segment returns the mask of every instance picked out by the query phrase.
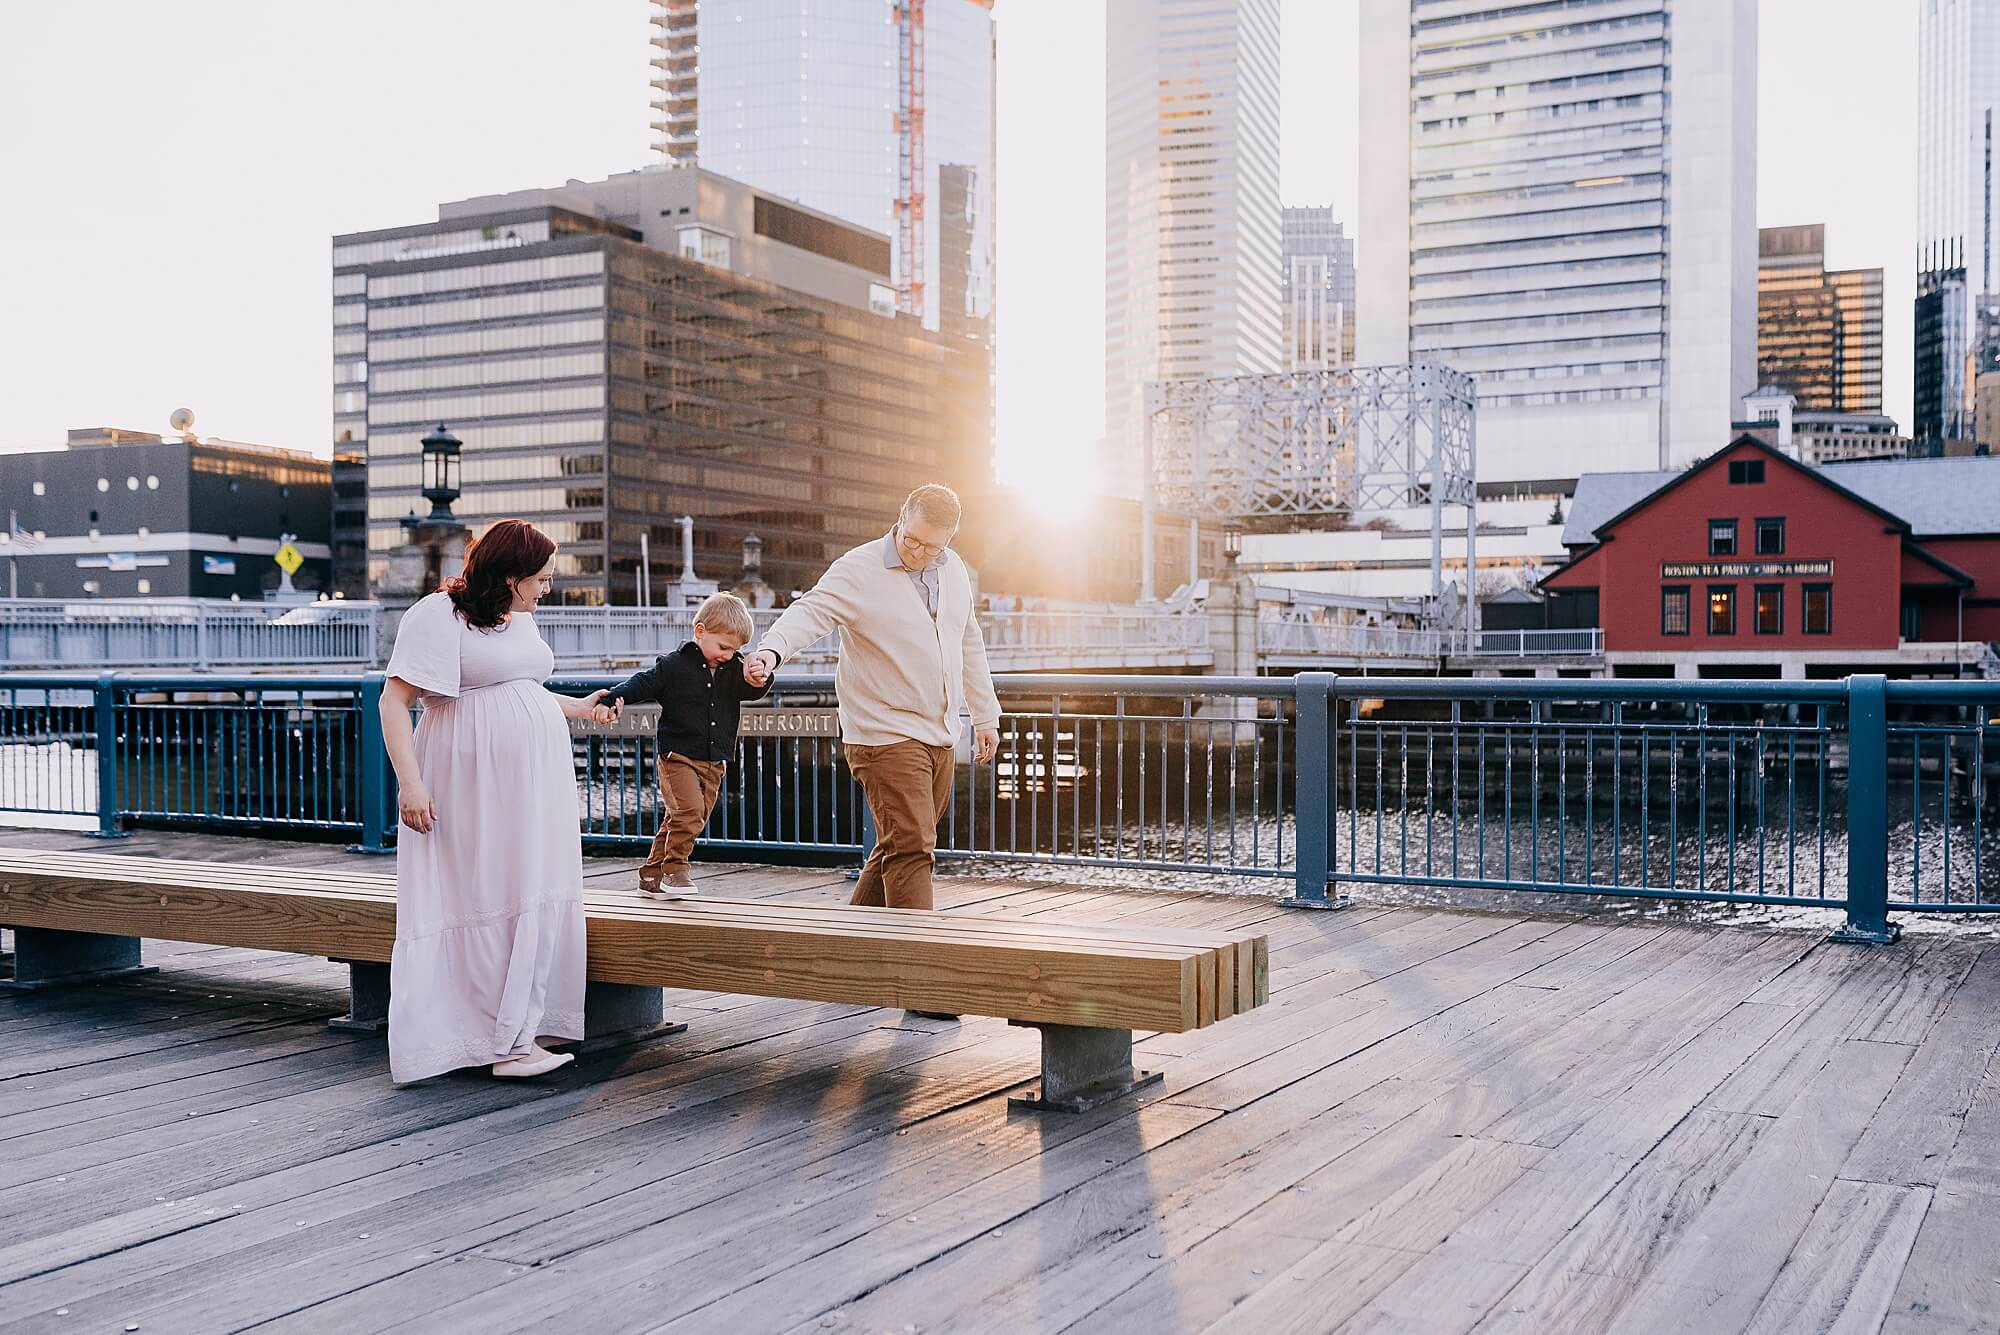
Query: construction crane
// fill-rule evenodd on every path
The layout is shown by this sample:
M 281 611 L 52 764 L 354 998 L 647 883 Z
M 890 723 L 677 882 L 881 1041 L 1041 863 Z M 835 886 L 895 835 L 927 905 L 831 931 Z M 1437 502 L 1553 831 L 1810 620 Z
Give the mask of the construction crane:
M 901 272 L 898 276 L 900 310 L 922 317 L 925 312 L 925 197 L 926 171 L 925 148 L 925 0 L 901 0 L 893 7 L 898 36 L 898 109 L 896 122 L 899 144 L 899 181 L 895 209 Z

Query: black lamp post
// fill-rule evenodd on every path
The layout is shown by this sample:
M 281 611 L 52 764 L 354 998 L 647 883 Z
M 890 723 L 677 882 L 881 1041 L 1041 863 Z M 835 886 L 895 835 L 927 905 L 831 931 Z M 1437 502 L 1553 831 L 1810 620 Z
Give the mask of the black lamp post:
M 462 443 L 441 424 L 421 440 L 423 487 L 420 494 L 432 504 L 429 515 L 420 517 L 414 510 L 402 520 L 406 542 L 423 550 L 424 559 L 423 590 L 427 591 L 440 587 L 446 548 L 465 537 L 469 528 L 452 513 L 451 505 L 461 494 L 459 473 Z
M 459 485 L 461 442 L 441 423 L 422 439 L 423 477 L 426 483 L 421 493 L 433 506 L 427 522 L 448 524 L 456 522 L 450 506 L 462 493 Z

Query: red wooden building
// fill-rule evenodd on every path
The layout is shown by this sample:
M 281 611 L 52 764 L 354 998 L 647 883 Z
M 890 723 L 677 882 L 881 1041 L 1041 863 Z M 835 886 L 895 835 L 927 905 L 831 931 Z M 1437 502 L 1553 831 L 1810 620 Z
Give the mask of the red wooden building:
M 1683 472 L 1587 474 L 1580 479 L 1562 537 L 1571 559 L 1541 583 L 1554 596 L 1594 606 L 1608 666 L 1632 674 L 1820 676 L 1863 670 L 1922 675 L 1977 670 L 2000 639 L 2000 458 L 1899 460 L 1810 467 L 1748 435 Z

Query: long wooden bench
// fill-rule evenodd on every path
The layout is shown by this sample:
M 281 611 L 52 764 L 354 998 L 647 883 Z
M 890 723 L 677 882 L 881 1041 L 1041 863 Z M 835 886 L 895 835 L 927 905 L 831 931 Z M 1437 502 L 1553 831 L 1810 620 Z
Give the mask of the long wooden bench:
M 588 893 L 587 1042 L 619 1041 L 686 1028 L 663 1022 L 662 987 L 998 1017 L 1042 1032 L 1042 1087 L 1017 1103 L 1041 1109 L 1080 1111 L 1161 1078 L 1133 1068 L 1132 1031 L 1182 1032 L 1222 1021 L 1267 1001 L 1268 962 L 1263 936 L 1036 921 L 935 912 L 708 899 L 656 904 L 615 892 Z M 388 963 L 395 938 L 394 879 L 382 874 L 162 860 L 145 857 L 0 849 L 0 924 L 15 928 L 14 989 L 62 985 L 140 971 L 142 937 L 326 956 L 350 964 L 351 1010 L 336 1025 L 377 1030 L 387 1022 Z

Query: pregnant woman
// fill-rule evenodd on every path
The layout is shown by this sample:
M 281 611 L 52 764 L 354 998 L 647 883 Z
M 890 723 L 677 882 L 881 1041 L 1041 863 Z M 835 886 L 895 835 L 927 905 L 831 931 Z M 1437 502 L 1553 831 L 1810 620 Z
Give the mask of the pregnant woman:
M 389 1040 L 392 1079 L 406 1084 L 462 1067 L 489 1065 L 498 1078 L 542 1076 L 573 1059 L 544 1049 L 536 1039 L 578 1040 L 584 1036 L 585 941 L 578 803 L 567 718 L 610 715 L 596 700 L 560 696 L 544 688 L 555 659 L 535 627 L 532 610 L 552 585 L 555 543 L 528 523 L 504 519 L 485 531 L 467 551 L 463 576 L 413 605 L 398 628 L 381 705 L 386 745 L 398 780 L 402 827 L 397 845 L 397 937 L 392 958 Z M 419 698 L 425 707 L 414 730 L 409 709 Z

